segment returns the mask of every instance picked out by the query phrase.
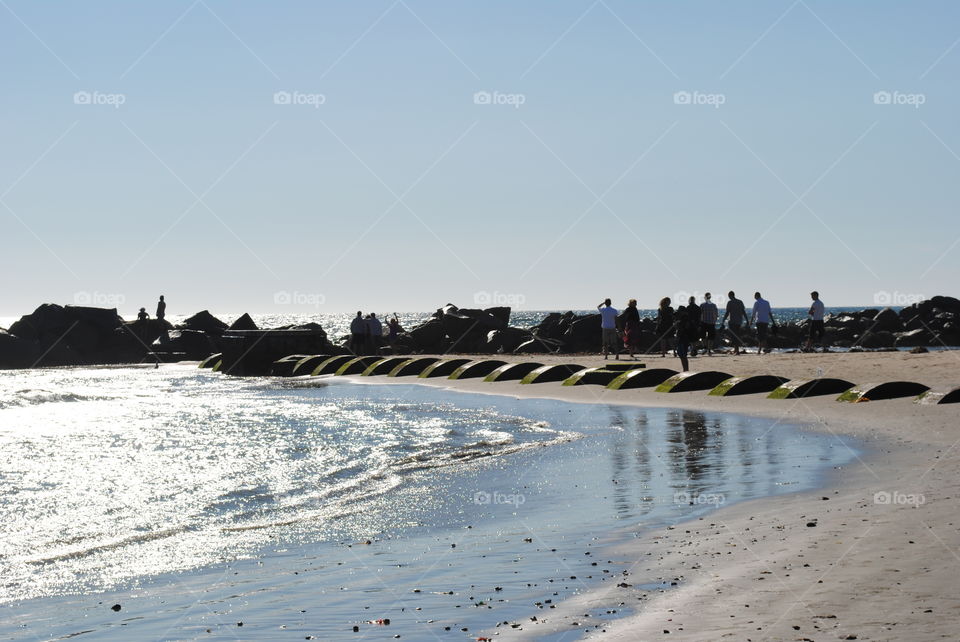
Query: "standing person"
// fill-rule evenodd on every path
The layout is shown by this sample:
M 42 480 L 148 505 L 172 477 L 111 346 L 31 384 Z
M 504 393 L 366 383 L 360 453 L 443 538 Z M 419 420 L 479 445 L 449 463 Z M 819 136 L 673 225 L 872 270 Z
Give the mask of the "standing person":
M 816 290 L 810 293 L 813 302 L 808 312 L 810 319 L 809 335 L 804 350 L 808 351 L 812 350 L 813 342 L 815 338 L 821 343 L 825 332 L 824 323 L 825 306 L 819 298 L 819 294 Z M 823 352 L 828 351 L 824 345 Z
M 353 353 L 357 355 L 363 354 L 364 345 L 366 338 L 367 327 L 362 315 L 362 311 L 358 311 L 355 318 L 352 320 L 350 328 L 351 333 L 350 342 L 350 348 Z
M 674 328 L 676 339 L 676 352 L 681 362 L 683 372 L 688 371 L 688 352 L 690 341 L 690 330 L 691 326 L 688 316 L 688 311 L 696 309 L 695 307 L 690 308 L 680 305 L 676 311 Z
M 673 335 L 675 331 L 674 324 L 674 312 L 671 306 L 671 299 L 665 296 L 659 303 L 656 324 L 656 332 L 659 338 L 661 350 L 661 356 L 665 358 L 669 345 L 669 337 Z
M 691 295 L 688 299 L 687 305 L 685 309 L 688 326 L 688 338 L 689 352 L 691 357 L 697 356 L 697 348 L 702 332 L 698 310 L 699 306 L 696 302 L 695 296 Z
M 388 327 L 388 342 L 391 347 L 394 345 L 398 334 L 401 330 L 400 323 L 396 313 L 393 313 L 393 317 L 389 319 L 387 323 Z
M 704 339 L 707 355 L 712 357 L 712 349 L 716 334 L 716 323 L 718 316 L 718 310 L 716 305 L 711 300 L 711 293 L 707 292 L 704 297 L 705 301 L 700 307 L 699 311 L 701 327 L 701 333 Z
M 631 358 L 635 358 L 635 352 L 639 351 L 640 333 L 640 317 L 637 308 L 637 303 L 636 299 L 630 299 L 622 315 L 624 336 L 623 337 L 623 343 Z
M 607 298 L 597 308 L 601 316 L 602 353 L 606 361 L 610 349 L 612 348 L 615 355 L 615 359 L 619 360 L 620 344 L 616 324 L 618 313 L 616 309 L 612 307 L 611 299 Z
M 166 304 L 164 296 L 160 294 L 156 312 L 156 318 L 161 330 L 161 335 L 158 337 L 163 344 L 170 340 L 168 326 L 165 320 L 165 316 Z
M 734 348 L 734 355 L 739 355 L 742 344 L 742 340 L 740 336 L 741 328 L 747 317 L 744 304 L 742 300 L 736 298 L 734 291 L 728 292 L 728 301 L 726 305 L 725 313 L 721 322 L 721 329 L 729 318 L 729 324 L 727 333 Z
M 367 336 L 372 354 L 378 354 L 383 334 L 383 329 L 382 324 L 376 316 L 375 313 L 370 313 L 366 322 L 368 331 Z
M 772 324 L 775 329 L 776 322 L 769 302 L 762 297 L 759 291 L 754 294 L 755 301 L 752 312 L 751 321 L 755 324 L 757 333 L 758 345 L 758 354 L 762 354 L 767 345 L 768 328 Z

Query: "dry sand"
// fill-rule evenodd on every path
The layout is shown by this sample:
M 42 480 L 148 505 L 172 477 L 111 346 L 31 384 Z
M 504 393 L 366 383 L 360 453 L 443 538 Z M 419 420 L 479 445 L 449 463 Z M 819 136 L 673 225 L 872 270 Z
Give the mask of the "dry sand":
M 607 586 L 570 599 L 519 629 L 499 629 L 483 634 L 505 639 L 534 638 L 565 630 L 564 639 L 665 640 L 913 640 L 960 639 L 960 510 L 960 404 L 924 406 L 903 399 L 854 404 L 837 402 L 833 396 L 793 400 L 770 400 L 761 395 L 720 398 L 697 392 L 665 394 L 648 389 L 611 391 L 598 386 L 563 387 L 559 384 L 488 383 L 477 380 L 419 380 L 460 390 L 526 397 L 547 397 L 587 403 L 614 403 L 743 413 L 771 418 L 771 431 L 784 421 L 833 435 L 841 441 L 849 434 L 867 443 L 868 452 L 829 478 L 821 490 L 745 502 L 720 509 L 699 520 L 649 534 L 619 547 L 614 554 L 633 566 L 626 583 L 660 578 L 678 583 L 666 592 Z M 960 385 L 959 351 L 914 355 L 905 353 L 793 354 L 699 357 L 691 361 L 691 370 L 720 370 L 735 375 L 771 373 L 792 378 L 837 377 L 860 383 L 913 379 L 936 388 Z M 588 608 L 636 609 L 632 615 L 600 625 L 582 617 Z M 602 356 L 529 356 L 504 359 L 603 365 Z M 677 359 L 645 356 L 647 367 L 678 367 Z

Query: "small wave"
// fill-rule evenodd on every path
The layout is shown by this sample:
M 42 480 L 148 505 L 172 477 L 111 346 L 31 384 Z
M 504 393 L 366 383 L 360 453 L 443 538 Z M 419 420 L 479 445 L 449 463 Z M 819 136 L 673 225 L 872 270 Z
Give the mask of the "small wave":
M 113 541 L 65 552 L 47 555 L 43 557 L 26 560 L 30 564 L 37 565 L 79 558 L 103 552 L 111 551 L 135 544 L 171 537 L 191 529 L 188 525 L 157 530 L 125 537 Z
M 12 393 L 5 398 L 0 398 L 0 408 L 33 406 L 48 403 L 56 403 L 85 401 L 106 399 L 101 397 L 82 395 L 70 392 L 57 392 L 41 389 L 24 389 Z

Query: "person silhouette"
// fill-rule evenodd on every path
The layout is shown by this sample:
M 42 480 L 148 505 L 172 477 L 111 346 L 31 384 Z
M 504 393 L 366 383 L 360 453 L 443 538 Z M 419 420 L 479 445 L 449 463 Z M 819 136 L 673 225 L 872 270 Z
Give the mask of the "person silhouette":
M 159 300 L 157 305 L 156 316 L 157 320 L 163 321 L 165 317 L 166 304 L 163 295 L 160 295 Z
M 140 307 L 138 315 L 137 318 L 138 321 L 143 322 L 148 320 L 150 316 L 146 312 L 144 307 Z

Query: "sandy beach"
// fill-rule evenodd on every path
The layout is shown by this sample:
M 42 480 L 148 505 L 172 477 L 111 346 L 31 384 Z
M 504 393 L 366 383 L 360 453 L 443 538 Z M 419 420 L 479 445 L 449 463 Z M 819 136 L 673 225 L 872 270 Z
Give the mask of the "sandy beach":
M 426 383 L 460 390 L 527 397 L 546 397 L 586 403 L 609 403 L 734 412 L 765 417 L 792 423 L 830 435 L 842 443 L 847 436 L 860 439 L 870 450 L 851 465 L 834 471 L 821 490 L 724 506 L 704 518 L 644 536 L 616 549 L 618 560 L 633 565 L 630 574 L 678 583 L 668 591 L 647 591 L 612 585 L 580 595 L 516 629 L 505 628 L 486 632 L 502 639 L 532 639 L 565 632 L 563 639 L 647 640 L 652 639 L 822 640 L 826 639 L 913 640 L 956 639 L 959 600 L 952 591 L 960 565 L 960 527 L 957 522 L 959 407 L 955 405 L 925 406 L 903 399 L 854 404 L 836 402 L 834 395 L 796 400 L 770 400 L 761 395 L 720 398 L 697 392 L 662 394 L 651 389 L 611 391 L 598 386 L 563 387 L 555 383 L 532 385 L 441 380 Z M 859 383 L 913 379 L 935 388 L 960 384 L 958 352 L 899 353 L 789 354 L 698 357 L 691 362 L 691 370 L 717 369 L 735 375 L 770 373 L 795 378 L 840 377 Z M 582 615 L 595 608 L 637 609 L 633 615 L 596 627 Z M 548 356 L 536 361 L 602 365 L 602 356 Z M 646 356 L 647 367 L 677 367 L 677 359 Z

